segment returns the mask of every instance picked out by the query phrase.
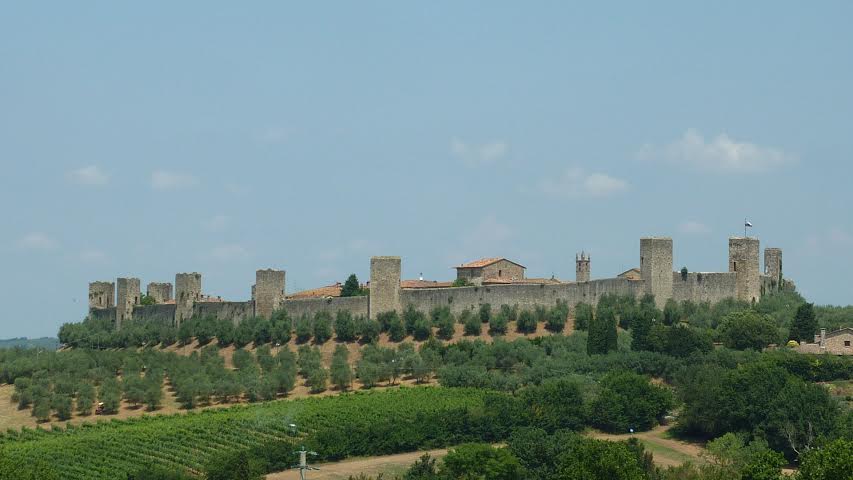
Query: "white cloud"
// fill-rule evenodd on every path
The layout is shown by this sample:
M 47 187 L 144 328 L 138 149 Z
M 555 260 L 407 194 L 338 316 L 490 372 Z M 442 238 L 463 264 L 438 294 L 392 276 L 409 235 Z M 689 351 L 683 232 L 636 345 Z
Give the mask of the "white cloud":
M 560 176 L 556 178 L 549 178 L 542 181 L 539 186 L 539 190 L 548 195 L 555 197 L 603 197 L 623 192 L 628 189 L 627 181 L 601 173 L 595 173 L 587 174 L 582 168 L 569 168 Z
M 228 226 L 230 222 L 231 218 L 225 215 L 216 215 L 211 218 L 207 220 L 202 222 L 202 226 L 207 230 L 213 232 L 220 232 L 225 230 Z
M 39 232 L 31 232 L 20 238 L 18 242 L 18 246 L 23 249 L 32 250 L 41 250 L 43 251 L 52 250 L 58 247 L 58 243 L 46 234 Z
M 249 252 L 243 246 L 236 244 L 229 244 L 227 245 L 222 245 L 215 247 L 208 252 L 207 257 L 211 259 L 224 262 L 229 261 L 243 260 L 249 257 Z
M 101 251 L 97 250 L 87 250 L 80 253 L 79 258 L 82 261 L 86 263 L 101 263 L 105 262 L 108 258 L 107 254 Z
M 82 185 L 98 186 L 105 185 L 109 182 L 109 175 L 95 165 L 90 165 L 72 171 L 67 174 L 68 179 L 74 183 Z
M 686 221 L 679 225 L 679 231 L 686 234 L 696 235 L 700 235 L 708 233 L 711 231 L 710 227 L 701 222 L 690 220 L 691 221 Z
M 766 147 L 743 141 L 737 141 L 722 133 L 712 140 L 708 141 L 695 130 L 690 129 L 680 138 L 664 146 L 646 145 L 639 150 L 638 159 L 650 161 L 659 161 L 675 165 L 687 166 L 704 171 L 724 173 L 755 173 L 768 171 L 797 161 L 796 156 L 772 147 Z
M 151 180 L 152 187 L 156 189 L 177 189 L 194 187 L 199 184 L 198 178 L 190 174 L 166 171 L 162 170 L 157 170 L 152 173 Z
M 478 166 L 491 164 L 503 158 L 509 152 L 509 145 L 504 141 L 500 140 L 477 145 L 464 142 L 458 139 L 451 140 L 451 151 L 453 155 L 461 159 L 467 166 Z

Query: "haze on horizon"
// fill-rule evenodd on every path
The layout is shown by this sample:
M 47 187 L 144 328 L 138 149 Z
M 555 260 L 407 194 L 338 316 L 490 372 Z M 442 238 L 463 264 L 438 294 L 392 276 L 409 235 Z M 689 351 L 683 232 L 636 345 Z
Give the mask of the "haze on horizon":
M 575 253 L 590 252 L 593 278 L 608 277 L 638 265 L 640 236 L 673 236 L 675 270 L 726 271 L 728 236 L 743 234 L 743 218 L 749 218 L 762 245 L 783 248 L 785 274 L 811 302 L 847 305 L 853 298 L 853 218 L 850 214 L 853 141 L 853 34 L 849 27 L 853 3 L 766 2 L 688 5 L 678 2 L 580 6 L 561 3 L 453 2 L 407 5 L 388 2 L 289 5 L 273 2 L 242 5 L 217 2 L 82 3 L 14 4 L 0 16 L 0 203 L 4 220 L 0 244 L 0 337 L 55 335 L 60 324 L 84 318 L 88 282 L 132 275 L 143 281 L 174 281 L 175 272 L 201 271 L 205 293 L 248 300 L 256 268 L 286 268 L 288 293 L 341 281 L 351 272 L 367 280 L 370 255 L 402 255 L 404 278 L 451 279 L 453 264 L 488 256 L 504 256 L 528 266 L 528 276 L 573 279 Z

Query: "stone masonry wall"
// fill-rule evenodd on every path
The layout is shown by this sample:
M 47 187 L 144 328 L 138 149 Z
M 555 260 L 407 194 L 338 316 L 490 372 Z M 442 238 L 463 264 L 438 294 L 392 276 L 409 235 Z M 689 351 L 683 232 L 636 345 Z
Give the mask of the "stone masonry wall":
M 484 280 L 495 278 L 511 280 L 515 279 L 519 280 L 524 278 L 524 269 L 520 266 L 514 264 L 506 260 L 501 260 L 482 268 L 482 276 Z
M 375 318 L 378 314 L 388 311 L 401 311 L 400 293 L 401 289 L 400 283 L 401 279 L 401 257 L 387 256 L 370 257 L 370 277 L 369 314 L 370 318 Z
M 201 274 L 195 272 L 191 273 L 180 273 L 176 274 L 175 287 L 176 287 L 175 296 L 176 305 L 175 322 L 175 326 L 180 326 L 181 322 L 192 317 L 193 313 L 193 306 L 196 301 L 200 300 L 201 296 Z
M 467 309 L 475 309 L 486 302 L 496 308 L 503 304 L 517 305 L 521 308 L 531 309 L 537 306 L 549 307 L 555 305 L 559 299 L 566 302 L 572 307 L 578 303 L 596 304 L 601 296 L 606 293 L 625 295 L 637 295 L 643 288 L 642 282 L 632 281 L 626 279 L 616 278 L 579 283 L 570 283 L 553 285 L 537 284 L 521 284 L 429 289 L 402 289 L 401 301 L 403 305 L 414 305 L 418 310 L 428 311 L 435 307 L 448 306 L 455 315 Z
M 357 296 L 353 297 L 308 298 L 287 299 L 282 303 L 282 307 L 293 320 L 305 314 L 312 316 L 320 311 L 328 311 L 334 315 L 340 310 L 348 310 L 354 315 L 368 316 L 369 300 L 368 296 Z
M 137 278 L 118 278 L 116 284 L 117 299 L 116 304 L 116 328 L 120 329 L 123 325 L 132 320 L 133 308 L 140 303 L 141 295 L 140 280 Z
M 645 285 L 645 293 L 654 295 L 658 308 L 663 308 L 667 300 L 673 296 L 672 274 L 673 270 L 673 244 L 671 238 L 659 237 L 643 237 L 640 242 L 641 267 L 640 267 L 642 279 Z
M 266 269 L 256 271 L 256 280 L 253 298 L 255 301 L 255 310 L 254 315 L 259 317 L 270 318 L 274 310 L 277 310 L 284 298 L 285 292 L 285 271 L 279 270 Z
M 176 304 L 156 304 L 154 305 L 137 305 L 133 307 L 132 317 L 134 323 L 155 323 L 163 325 L 172 326 L 174 323 Z
M 761 291 L 759 263 L 759 241 L 757 238 L 745 237 L 731 237 L 729 240 L 729 272 L 737 272 L 737 299 L 745 301 L 758 301 L 760 297 Z
M 774 287 L 782 285 L 783 274 L 782 267 L 782 250 L 779 248 L 766 248 L 764 252 L 764 263 L 765 267 L 764 274 L 769 276 Z
M 101 281 L 89 283 L 88 303 L 89 309 L 98 308 L 110 308 L 115 306 L 115 284 L 112 282 L 106 282 Z
M 248 318 L 254 316 L 255 307 L 254 302 L 226 302 L 196 302 L 193 306 L 192 315 L 197 318 L 204 318 L 211 317 L 217 320 L 229 320 L 235 325 Z
M 695 302 L 708 302 L 715 303 L 727 298 L 733 298 L 737 296 L 736 273 L 723 272 L 705 273 L 691 272 L 685 277 L 679 272 L 673 272 L 673 300 L 680 301 L 691 300 Z
M 147 285 L 146 291 L 148 296 L 152 298 L 158 305 L 166 302 L 172 300 L 172 293 L 173 289 L 171 283 L 164 283 L 152 282 Z

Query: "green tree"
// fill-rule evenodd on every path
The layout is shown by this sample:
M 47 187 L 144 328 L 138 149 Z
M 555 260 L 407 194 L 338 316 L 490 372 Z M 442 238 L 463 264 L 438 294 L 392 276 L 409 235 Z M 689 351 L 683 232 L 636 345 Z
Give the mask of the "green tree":
M 79 388 L 76 404 L 78 414 L 86 416 L 91 414 L 96 395 L 95 387 L 92 383 L 87 381 L 82 383 Z
M 799 474 L 796 478 L 800 480 L 853 480 L 853 440 L 847 439 L 839 439 L 828 443 L 820 448 L 810 450 L 802 455 Z
M 329 312 L 323 311 L 315 313 L 313 325 L 313 335 L 315 343 L 322 344 L 329 340 L 332 335 L 332 318 Z
M 482 329 L 482 324 L 480 320 L 477 316 L 472 315 L 468 315 L 465 320 L 463 327 L 464 335 L 469 336 L 480 336 Z
M 311 319 L 307 314 L 304 314 L 298 318 L 295 323 L 295 331 L 296 339 L 297 343 L 304 343 L 308 342 L 311 338 L 313 333 L 313 329 Z
M 452 283 L 452 287 L 466 287 L 474 285 L 466 278 L 458 278 Z
M 624 433 L 632 429 L 636 431 L 643 431 L 651 429 L 666 413 L 674 404 L 671 393 L 666 388 L 651 384 L 648 378 L 642 376 L 632 372 L 612 372 L 604 376 L 600 383 L 602 388 L 590 406 L 590 419 L 593 425 L 606 431 Z
M 332 383 L 340 390 L 347 390 L 350 386 L 352 382 L 352 370 L 349 364 L 349 352 L 346 346 L 340 344 L 337 345 L 333 355 L 330 371 L 331 379 Z
M 485 304 L 481 304 L 479 308 L 479 320 L 483 323 L 489 323 L 492 315 L 491 310 L 491 305 L 487 303 Z
M 103 403 L 103 412 L 106 414 L 113 414 L 117 413 L 120 405 L 121 393 L 118 382 L 113 378 L 111 378 L 106 380 L 101 384 L 98 395 L 100 403 Z
M 501 480 L 515 480 L 527 477 L 524 469 L 517 458 L 504 448 L 496 448 L 486 444 L 465 444 L 452 449 L 443 460 L 441 470 L 442 475 L 449 479 L 472 480 L 478 479 Z
M 351 313 L 347 310 L 341 310 L 337 312 L 335 322 L 335 333 L 338 342 L 351 342 L 356 340 L 357 336 L 357 330 L 355 321 Z
M 613 309 L 609 307 L 599 305 L 589 329 L 587 341 L 587 353 L 591 355 L 596 354 L 605 354 L 616 349 L 616 342 L 617 338 L 616 331 L 616 319 Z
M 517 332 L 526 334 L 535 333 L 537 328 L 537 323 L 536 319 L 531 311 L 527 310 L 524 310 L 520 312 L 516 326 Z
M 364 295 L 364 293 L 355 274 L 351 274 L 347 279 L 341 288 L 340 297 L 347 297 Z
M 778 335 L 778 329 L 770 317 L 750 310 L 729 313 L 723 318 L 720 328 L 720 334 L 726 347 L 740 350 L 751 349 L 760 351 L 775 341 Z
M 672 299 L 668 299 L 664 307 L 663 314 L 663 323 L 666 325 L 674 325 L 680 321 L 681 314 L 681 310 L 679 306 L 678 302 Z
M 794 316 L 794 319 L 789 332 L 789 338 L 798 342 L 811 341 L 818 329 L 818 324 L 814 309 L 813 303 L 804 303 L 799 305 Z
M 581 331 L 587 331 L 593 320 L 593 307 L 586 303 L 578 302 L 575 307 L 575 318 L 574 329 Z
M 395 314 L 388 317 L 388 330 L 389 339 L 393 342 L 399 342 L 403 340 L 407 335 L 406 330 L 402 321 L 398 315 L 396 315 L 396 312 L 391 312 Z
M 72 400 L 70 396 L 63 394 L 54 394 L 51 403 L 52 408 L 56 411 L 57 418 L 61 421 L 65 421 L 70 419 L 72 415 Z
M 253 455 L 248 451 L 237 451 L 214 456 L 212 461 L 206 466 L 204 479 L 208 480 L 261 480 L 266 472 L 266 466 L 264 460 Z
M 500 310 L 498 313 L 492 316 L 489 322 L 489 334 L 493 336 L 501 336 L 507 333 L 508 324 L 508 320 L 507 313 Z
M 327 387 L 329 376 L 328 370 L 322 367 L 317 367 L 308 372 L 306 384 L 310 389 L 310 393 L 319 393 L 325 391 Z
M 568 313 L 567 309 L 562 305 L 557 305 L 549 310 L 547 315 L 546 326 L 545 324 L 546 329 L 553 333 L 560 333 L 564 331 Z

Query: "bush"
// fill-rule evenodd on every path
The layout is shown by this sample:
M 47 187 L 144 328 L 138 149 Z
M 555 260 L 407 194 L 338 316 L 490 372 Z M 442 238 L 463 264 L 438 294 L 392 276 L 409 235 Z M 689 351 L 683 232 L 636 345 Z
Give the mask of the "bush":
M 586 303 L 578 303 L 575 308 L 575 318 L 574 329 L 580 331 L 584 331 L 588 329 L 593 320 L 593 307 Z
M 468 315 L 465 321 L 464 326 L 464 335 L 469 336 L 479 336 L 482 331 L 482 324 L 477 316 L 472 315 Z
M 304 314 L 298 318 L 295 323 L 295 331 L 296 339 L 297 343 L 304 343 L 308 342 L 311 338 L 313 333 L 313 329 L 310 317 L 306 314 Z
M 516 328 L 519 333 L 524 333 L 526 334 L 535 333 L 537 328 L 537 323 L 535 318 L 532 312 L 528 310 L 523 310 L 519 315 L 517 323 Z
M 601 379 L 601 389 L 596 398 L 590 405 L 590 420 L 593 425 L 605 431 L 617 433 L 624 433 L 630 430 L 639 431 L 649 430 L 656 425 L 673 405 L 672 395 L 667 389 L 651 384 L 648 378 L 632 372 L 613 373 L 607 375 Z
M 567 315 L 563 308 L 553 307 L 548 312 L 546 324 L 546 329 L 553 333 L 560 333 L 564 331 L 566 322 L 566 317 Z
M 332 319 L 331 314 L 325 311 L 315 313 L 313 327 L 313 334 L 315 343 L 322 344 L 330 339 L 332 335 Z
M 338 342 L 351 342 L 356 340 L 357 334 L 356 323 L 351 313 L 346 310 L 341 310 L 337 312 L 335 322 L 335 333 Z
M 489 334 L 493 336 L 504 335 L 506 334 L 508 326 L 508 318 L 504 312 L 500 312 L 490 318 L 489 325 Z
M 492 314 L 491 313 L 491 304 L 481 304 L 479 308 L 479 318 L 482 323 L 489 323 L 491 319 Z
M 753 311 L 748 310 L 728 314 L 724 317 L 720 326 L 720 334 L 726 347 L 739 350 L 752 349 L 760 351 L 769 344 L 775 342 L 779 334 L 778 329 L 770 317 Z
M 365 344 L 376 342 L 379 338 L 381 330 L 381 324 L 377 321 L 364 317 L 360 317 L 360 341 Z

